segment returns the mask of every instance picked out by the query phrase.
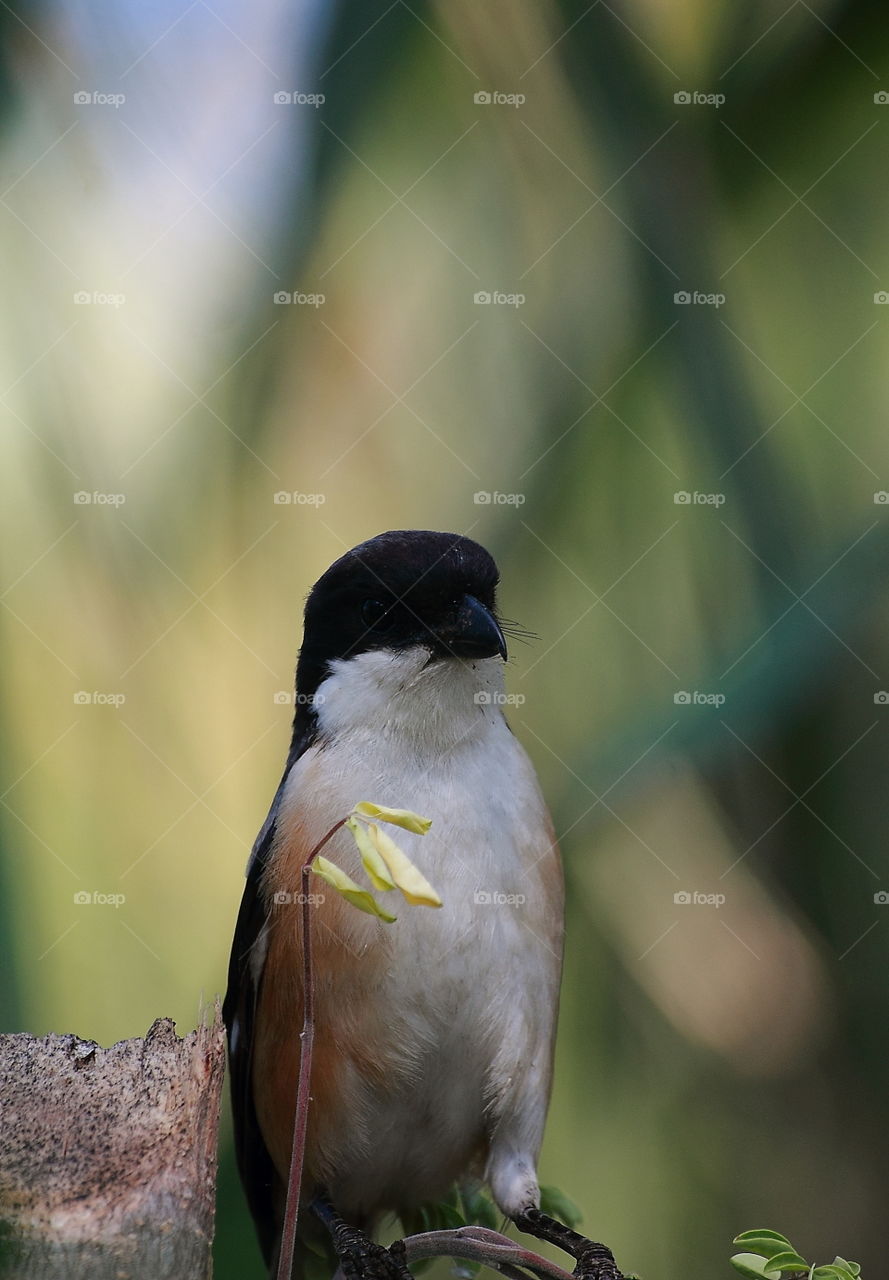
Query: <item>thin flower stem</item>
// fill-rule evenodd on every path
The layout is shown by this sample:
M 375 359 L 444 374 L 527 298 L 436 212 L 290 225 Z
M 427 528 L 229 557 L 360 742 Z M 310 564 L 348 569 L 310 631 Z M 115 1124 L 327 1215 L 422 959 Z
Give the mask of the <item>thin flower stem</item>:
M 285 1212 L 277 1270 L 277 1280 L 291 1280 L 306 1141 L 310 1095 L 310 1081 L 315 1028 L 314 1017 L 314 989 L 311 944 L 309 885 L 311 864 L 320 851 L 331 838 L 348 820 L 348 815 L 332 826 L 311 852 L 302 867 L 301 882 L 303 985 L 304 1017 L 300 1041 L 300 1059 L 291 1156 Z

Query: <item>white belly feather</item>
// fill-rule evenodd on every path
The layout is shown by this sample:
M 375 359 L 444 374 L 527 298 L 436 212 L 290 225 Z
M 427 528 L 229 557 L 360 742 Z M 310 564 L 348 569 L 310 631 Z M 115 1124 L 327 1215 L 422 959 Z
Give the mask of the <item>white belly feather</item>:
M 415 810 L 433 820 L 425 837 L 389 828 L 444 900 L 440 910 L 409 905 L 395 893 L 379 895 L 398 921 L 389 927 L 352 910 L 341 980 L 347 983 L 369 948 L 388 947 L 378 999 L 382 1019 L 374 1026 L 393 1077 L 381 1085 L 357 1078 L 349 1114 L 360 1118 L 337 1158 L 339 1202 L 361 1210 L 371 1187 L 383 1203 L 414 1203 L 437 1195 L 464 1168 L 473 1150 L 493 1138 L 491 1179 L 498 1199 L 507 1211 L 536 1192 L 534 1168 L 548 1099 L 551 1050 L 561 959 L 561 879 L 553 869 L 551 829 L 532 767 L 501 715 L 503 669 L 500 660 L 429 662 L 426 649 L 396 655 L 372 652 L 336 664 L 316 695 L 320 740 L 291 771 L 278 821 L 284 834 L 291 814 L 315 840 L 362 799 Z M 367 882 L 349 833 L 341 831 L 323 851 L 361 883 Z

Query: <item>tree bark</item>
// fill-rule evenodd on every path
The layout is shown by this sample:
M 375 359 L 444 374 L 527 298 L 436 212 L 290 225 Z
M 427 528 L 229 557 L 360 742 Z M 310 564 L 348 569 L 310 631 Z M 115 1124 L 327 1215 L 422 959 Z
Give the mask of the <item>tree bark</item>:
M 0 1043 L 0 1276 L 23 1280 L 210 1280 L 214 1215 L 218 1122 L 224 1066 L 224 1037 L 217 1003 L 213 1021 L 180 1040 L 170 1019 L 157 1019 L 144 1039 L 125 1040 L 106 1049 L 72 1035 L 4 1035 Z

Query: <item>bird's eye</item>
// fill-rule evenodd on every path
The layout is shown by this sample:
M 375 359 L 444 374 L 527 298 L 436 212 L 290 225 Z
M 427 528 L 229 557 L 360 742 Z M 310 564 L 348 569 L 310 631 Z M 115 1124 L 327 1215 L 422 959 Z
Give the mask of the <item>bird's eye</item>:
M 373 626 L 379 623 L 386 613 L 386 605 L 378 599 L 366 599 L 361 606 L 361 615 L 364 622 L 367 626 Z

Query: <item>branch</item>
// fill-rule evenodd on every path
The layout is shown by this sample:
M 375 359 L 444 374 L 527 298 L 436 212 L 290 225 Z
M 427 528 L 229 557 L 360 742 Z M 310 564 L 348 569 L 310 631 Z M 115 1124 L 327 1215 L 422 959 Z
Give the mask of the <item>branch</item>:
M 211 1274 L 210 1248 L 213 1235 L 218 1115 L 224 1067 L 224 1039 L 217 1005 L 214 1021 L 180 1040 L 170 1019 L 157 1019 L 144 1038 L 122 1041 L 107 1049 L 72 1035 L 0 1035 L 0 1083 L 4 1138 L 0 1150 L 0 1214 L 3 1220 L 2 1275 L 23 1280 L 111 1280 L 124 1274 L 149 1276 L 154 1280 L 207 1280 Z
M 498 1232 L 483 1227 L 467 1226 L 450 1230 L 439 1230 L 406 1237 L 404 1243 L 408 1262 L 416 1260 L 447 1256 L 485 1264 L 509 1276 L 524 1275 L 514 1268 L 525 1268 L 543 1280 L 574 1280 L 572 1274 Z

